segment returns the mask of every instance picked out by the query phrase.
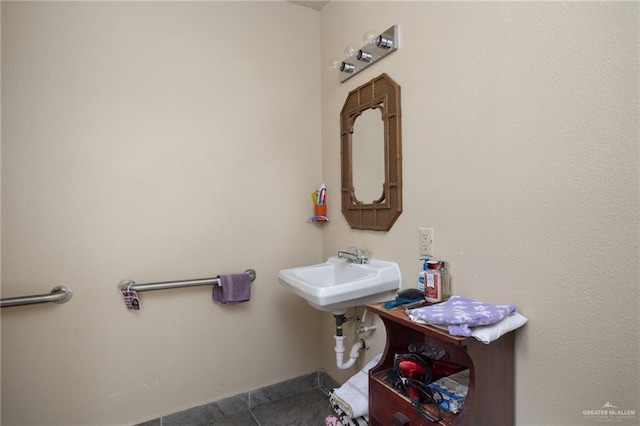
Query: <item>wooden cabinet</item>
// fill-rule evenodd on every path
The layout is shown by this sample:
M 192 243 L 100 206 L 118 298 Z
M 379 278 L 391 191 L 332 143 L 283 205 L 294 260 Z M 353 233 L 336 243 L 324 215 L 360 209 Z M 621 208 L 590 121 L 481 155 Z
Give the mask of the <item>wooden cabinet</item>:
M 410 343 L 434 343 L 447 351 L 447 360 L 469 369 L 469 389 L 462 412 L 455 414 L 442 411 L 441 425 L 509 426 L 514 424 L 514 333 L 510 332 L 490 344 L 485 344 L 471 337 L 457 337 L 437 328 L 412 322 L 402 307 L 385 310 L 381 304 L 368 305 L 369 311 L 379 315 L 385 326 L 387 335 L 385 350 L 379 364 L 369 371 L 369 416 L 371 426 L 413 426 L 434 424 L 423 417 L 412 407 L 408 398 L 393 388 L 387 381 L 387 371 L 393 367 L 394 354 L 406 351 Z M 435 417 L 436 411 L 434 405 L 422 405 L 423 409 Z

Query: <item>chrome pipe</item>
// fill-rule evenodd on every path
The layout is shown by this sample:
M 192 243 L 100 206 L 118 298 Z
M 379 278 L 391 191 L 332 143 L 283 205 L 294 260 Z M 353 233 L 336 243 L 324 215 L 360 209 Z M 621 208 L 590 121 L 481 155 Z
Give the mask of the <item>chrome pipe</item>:
M 71 299 L 73 295 L 73 291 L 67 287 L 61 286 L 57 286 L 52 289 L 51 294 L 46 294 L 27 296 L 6 298 L 0 299 L 0 308 L 19 306 L 52 302 L 58 304 L 65 303 Z

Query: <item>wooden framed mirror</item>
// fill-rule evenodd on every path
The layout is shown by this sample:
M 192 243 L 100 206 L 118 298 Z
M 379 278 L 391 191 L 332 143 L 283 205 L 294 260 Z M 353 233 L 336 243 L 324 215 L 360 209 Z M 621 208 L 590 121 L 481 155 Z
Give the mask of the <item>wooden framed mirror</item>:
M 382 74 L 350 92 L 341 111 L 341 151 L 342 211 L 352 229 L 388 231 L 402 212 L 402 170 L 400 86 L 386 74 Z

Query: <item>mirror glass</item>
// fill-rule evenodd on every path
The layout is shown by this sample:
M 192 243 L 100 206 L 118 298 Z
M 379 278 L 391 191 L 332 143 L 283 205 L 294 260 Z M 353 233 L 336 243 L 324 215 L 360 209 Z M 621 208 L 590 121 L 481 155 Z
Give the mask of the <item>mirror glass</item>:
M 353 185 L 355 189 L 355 196 L 358 200 L 368 203 L 381 202 L 384 195 L 384 125 L 380 108 L 371 108 L 364 111 L 357 117 L 353 127 L 352 146 Z
M 352 229 L 388 231 L 402 212 L 402 166 L 400 86 L 385 73 L 377 77 L 349 92 L 341 112 L 341 174 L 342 186 L 341 190 L 342 212 Z

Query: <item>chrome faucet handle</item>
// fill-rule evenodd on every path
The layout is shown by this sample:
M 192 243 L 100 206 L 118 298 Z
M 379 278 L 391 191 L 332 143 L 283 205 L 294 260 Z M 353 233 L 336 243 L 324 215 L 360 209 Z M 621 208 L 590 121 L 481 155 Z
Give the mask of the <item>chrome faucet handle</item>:
M 370 263 L 370 258 L 372 257 L 372 253 L 370 250 L 366 249 L 358 249 L 357 252 L 357 256 L 361 263 Z
M 369 250 L 365 248 L 362 249 L 357 249 L 357 251 L 356 253 L 358 257 L 363 258 L 371 258 L 373 253 Z
M 338 258 L 344 259 L 351 263 L 366 264 L 370 263 L 370 258 L 372 254 L 369 250 L 365 249 L 358 249 L 353 247 L 349 247 L 343 251 L 338 251 Z

